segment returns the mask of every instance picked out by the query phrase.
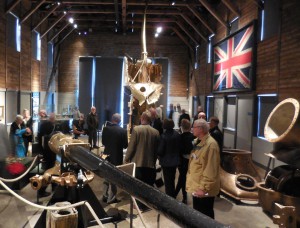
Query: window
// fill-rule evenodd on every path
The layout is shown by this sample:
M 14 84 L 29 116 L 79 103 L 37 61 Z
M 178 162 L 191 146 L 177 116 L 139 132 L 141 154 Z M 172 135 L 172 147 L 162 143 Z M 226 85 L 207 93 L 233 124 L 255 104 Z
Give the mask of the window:
M 230 28 L 229 27 L 230 31 L 229 29 L 229 34 L 233 34 L 234 32 L 238 30 L 239 17 L 235 17 L 234 19 L 229 22 Z
M 194 62 L 195 66 L 194 64 L 194 69 L 198 69 L 200 66 L 200 47 L 198 44 L 195 49 L 195 64 Z
M 215 35 L 216 34 L 211 34 L 209 37 L 208 41 L 207 54 L 207 63 L 211 63 L 212 55 L 212 45 L 214 41 L 214 39 L 213 39 Z
M 6 25 L 7 31 L 7 45 L 12 48 L 19 52 L 20 52 L 21 47 L 20 43 L 21 37 L 21 27 L 19 24 L 19 18 L 13 14 L 11 13 L 10 12 L 7 16 L 7 27 Z
M 50 42 L 48 44 L 48 53 L 47 51 L 48 55 L 48 59 L 47 57 L 48 61 L 48 68 L 52 68 L 53 66 L 53 57 L 54 59 L 53 52 L 53 44 L 54 43 Z
M 236 127 L 236 96 L 234 95 L 231 96 L 227 96 L 226 113 L 225 112 L 226 116 L 225 128 L 227 128 L 229 130 L 235 131 Z
M 207 96 L 206 101 L 206 113 L 207 119 L 208 121 L 210 117 L 214 116 L 214 96 Z
M 277 104 L 278 102 L 278 98 L 276 94 L 265 94 L 261 95 L 258 95 L 257 122 L 257 137 L 262 138 L 264 138 L 264 128 L 268 117 Z
M 261 34 L 260 39 L 261 41 L 269 38 L 278 34 L 278 30 L 280 26 L 278 26 L 280 23 L 280 0 L 263 0 L 262 3 L 263 4 L 263 8 L 260 13 L 260 22 L 261 30 L 260 28 Z
M 32 33 L 32 54 L 33 58 L 37 60 L 41 60 L 41 45 L 40 34 L 38 32 L 34 31 Z

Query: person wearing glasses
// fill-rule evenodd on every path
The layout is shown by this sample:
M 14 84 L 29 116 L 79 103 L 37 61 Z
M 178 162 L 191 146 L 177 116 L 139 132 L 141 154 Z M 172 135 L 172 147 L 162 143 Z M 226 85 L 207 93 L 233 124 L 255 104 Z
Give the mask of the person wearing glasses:
M 193 208 L 206 215 L 214 219 L 214 208 L 213 210 L 215 196 L 219 195 L 220 187 L 220 168 L 219 170 L 220 162 L 219 147 L 217 143 L 214 138 L 210 136 L 209 131 L 209 124 L 203 119 L 199 119 L 194 122 L 193 128 L 193 132 L 194 136 L 198 138 L 200 142 L 196 144 L 191 152 L 189 163 L 189 169 L 188 167 L 186 186 L 186 191 L 192 194 L 193 198 Z

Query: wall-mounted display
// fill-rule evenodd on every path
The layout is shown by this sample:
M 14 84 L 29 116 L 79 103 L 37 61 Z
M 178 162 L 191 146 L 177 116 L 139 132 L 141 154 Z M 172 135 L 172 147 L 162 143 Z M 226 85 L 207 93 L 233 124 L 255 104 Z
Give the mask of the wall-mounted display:
M 255 69 L 256 42 L 256 27 L 254 21 L 252 23 L 232 34 L 223 40 L 218 43 L 214 45 L 213 63 L 212 78 L 213 76 L 212 91 L 215 92 L 223 92 L 244 91 L 248 91 L 253 90 L 254 81 Z

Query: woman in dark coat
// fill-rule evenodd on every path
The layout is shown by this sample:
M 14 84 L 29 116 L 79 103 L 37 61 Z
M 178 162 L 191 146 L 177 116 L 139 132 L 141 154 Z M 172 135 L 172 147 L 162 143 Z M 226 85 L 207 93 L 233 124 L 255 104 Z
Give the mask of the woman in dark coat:
M 165 193 L 170 196 L 175 198 L 175 179 L 176 169 L 180 163 L 180 153 L 182 144 L 181 141 L 181 137 L 179 133 L 173 129 L 174 127 L 174 121 L 171 119 L 165 119 L 163 123 L 163 127 L 165 131 L 161 136 L 160 144 L 159 146 L 158 153 L 160 164 L 162 168 L 165 185 Z

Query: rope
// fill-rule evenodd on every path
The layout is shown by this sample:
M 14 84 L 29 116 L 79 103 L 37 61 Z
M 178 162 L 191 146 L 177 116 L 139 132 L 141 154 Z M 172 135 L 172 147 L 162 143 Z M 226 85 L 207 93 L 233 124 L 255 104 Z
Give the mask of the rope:
M 12 179 L 7 179 L 0 177 L 0 181 L 9 182 L 13 182 L 17 181 L 21 179 L 29 173 L 36 161 L 38 157 L 37 155 L 32 162 L 30 166 L 23 174 L 16 178 Z
M 99 226 L 99 227 L 104 228 L 104 227 L 100 220 L 97 216 L 95 212 L 87 201 L 83 201 L 73 204 L 59 207 L 55 206 L 44 206 L 33 203 L 22 197 L 13 191 L 5 184 L 0 180 L 0 184 L 10 193 L 17 198 L 27 204 L 36 208 L 44 210 L 60 210 L 65 209 L 72 208 L 84 205 L 88 208 L 93 216 L 97 222 Z

